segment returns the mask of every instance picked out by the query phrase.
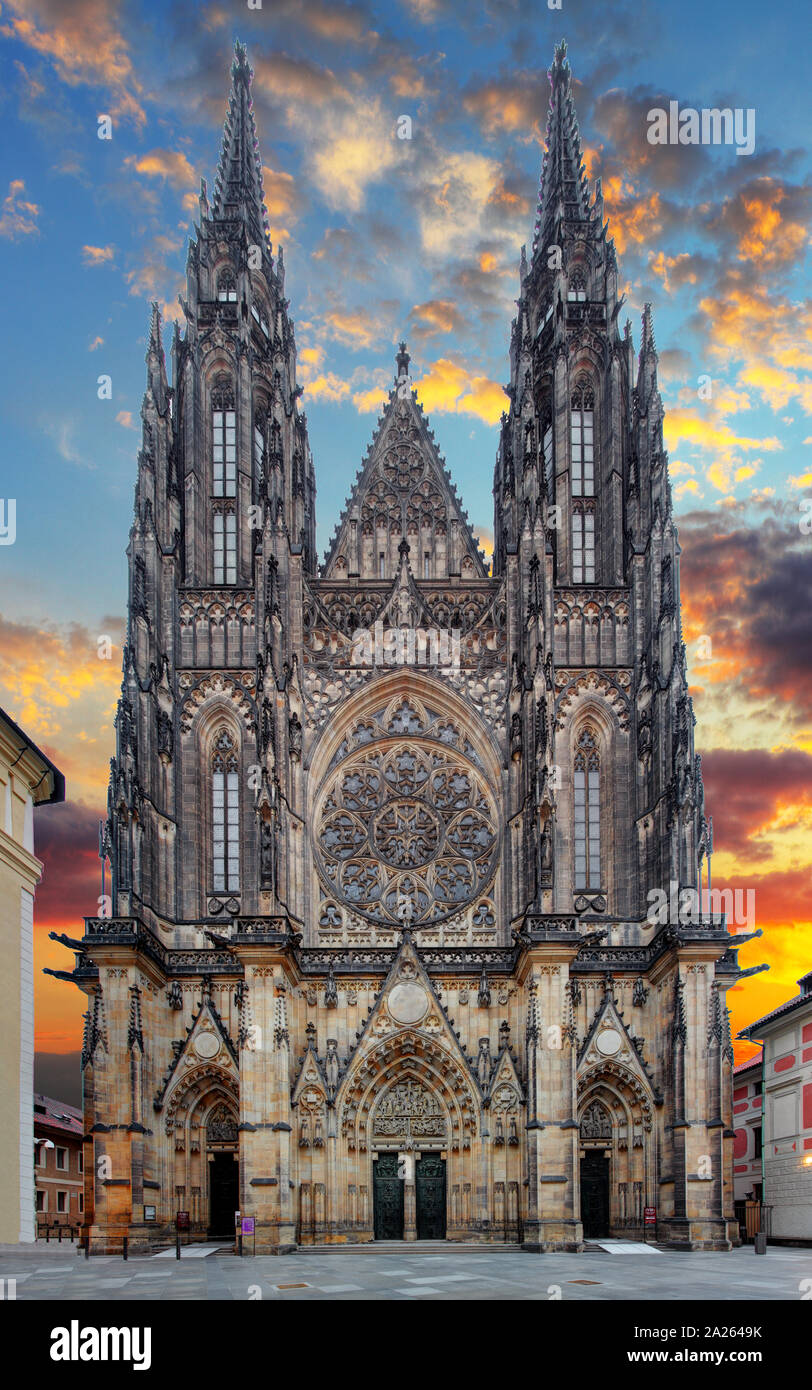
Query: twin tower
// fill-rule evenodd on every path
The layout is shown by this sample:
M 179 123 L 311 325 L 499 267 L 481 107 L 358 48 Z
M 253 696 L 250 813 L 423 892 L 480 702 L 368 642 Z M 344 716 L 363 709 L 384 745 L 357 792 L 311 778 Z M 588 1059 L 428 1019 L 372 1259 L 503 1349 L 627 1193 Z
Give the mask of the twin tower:
M 237 45 L 219 166 L 210 201 L 205 184 L 187 264 L 184 332 L 175 327 L 168 378 L 157 309 L 153 309 L 129 563 L 129 621 L 108 798 L 113 915 L 86 920 L 72 977 L 89 998 L 83 1049 L 86 1209 L 93 1251 L 167 1242 L 179 1219 L 196 1240 L 233 1235 L 236 1218 L 253 1220 L 257 1251 L 386 1239 L 521 1243 L 527 1250 L 580 1249 L 590 1237 L 655 1235 L 678 1246 L 726 1248 L 737 1238 L 733 1219 L 730 1034 L 724 992 L 741 974 L 723 919 L 649 922 L 650 892 L 697 885 L 708 840 L 680 620 L 679 565 L 650 310 L 644 310 L 639 354 L 619 321 L 618 268 L 599 189 L 586 183 L 564 44 L 554 53 L 547 138 L 532 254 L 522 252 L 518 307 L 510 338 L 510 384 L 496 444 L 493 563 L 489 571 L 419 401 L 402 343 L 391 392 L 323 562 L 315 554 L 316 477 L 296 375 L 296 348 L 282 261 L 268 237 L 246 50 Z M 384 661 L 357 659 L 361 633 L 393 643 Z M 418 634 L 433 633 L 455 659 L 434 661 Z

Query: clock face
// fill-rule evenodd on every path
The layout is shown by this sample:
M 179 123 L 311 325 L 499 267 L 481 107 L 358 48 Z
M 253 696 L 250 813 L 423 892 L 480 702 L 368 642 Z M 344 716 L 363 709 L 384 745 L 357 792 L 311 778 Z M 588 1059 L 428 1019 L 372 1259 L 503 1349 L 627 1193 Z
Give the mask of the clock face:
M 619 1050 L 621 1046 L 621 1037 L 617 1030 L 613 1028 L 607 1028 L 602 1031 L 597 1038 L 596 1045 L 599 1052 L 605 1056 L 614 1056 Z

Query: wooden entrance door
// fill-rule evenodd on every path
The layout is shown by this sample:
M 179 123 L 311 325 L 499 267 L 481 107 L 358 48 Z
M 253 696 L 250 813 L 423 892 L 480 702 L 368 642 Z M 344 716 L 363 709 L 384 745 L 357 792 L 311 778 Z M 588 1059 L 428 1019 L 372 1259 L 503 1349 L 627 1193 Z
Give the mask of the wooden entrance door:
M 436 1153 L 424 1152 L 415 1164 L 416 1212 L 417 1238 L 421 1240 L 443 1240 L 446 1236 L 446 1161 Z
M 373 1186 L 374 1236 L 376 1240 L 402 1240 L 404 1233 L 404 1182 L 398 1175 L 398 1154 L 381 1152 L 373 1164 Z
M 583 1224 L 585 1238 L 598 1239 L 609 1236 L 610 1213 L 609 1198 L 609 1160 L 605 1158 L 602 1150 L 592 1150 L 587 1152 L 581 1160 L 581 1217 Z

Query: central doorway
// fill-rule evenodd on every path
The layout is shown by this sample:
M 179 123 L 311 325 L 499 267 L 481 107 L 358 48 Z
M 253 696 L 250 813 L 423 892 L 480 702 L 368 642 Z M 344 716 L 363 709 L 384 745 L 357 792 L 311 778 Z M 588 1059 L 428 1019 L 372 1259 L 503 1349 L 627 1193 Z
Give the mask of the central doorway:
M 209 1219 L 208 1238 L 213 1239 L 221 1239 L 233 1237 L 235 1228 L 235 1213 L 239 1207 L 239 1165 L 230 1152 L 214 1154 L 209 1163 Z
M 444 1240 L 446 1236 L 446 1160 L 437 1153 L 425 1152 L 415 1156 L 415 1210 L 417 1240 Z M 403 1241 L 405 1208 L 405 1180 L 399 1176 L 399 1154 L 392 1152 L 380 1152 L 373 1166 L 373 1199 L 374 1239 Z
M 609 1185 L 609 1160 L 605 1157 L 602 1149 L 586 1150 L 581 1160 L 580 1173 L 581 1203 L 581 1217 L 583 1225 L 584 1237 L 588 1239 L 598 1239 L 608 1237 L 610 1224 Z

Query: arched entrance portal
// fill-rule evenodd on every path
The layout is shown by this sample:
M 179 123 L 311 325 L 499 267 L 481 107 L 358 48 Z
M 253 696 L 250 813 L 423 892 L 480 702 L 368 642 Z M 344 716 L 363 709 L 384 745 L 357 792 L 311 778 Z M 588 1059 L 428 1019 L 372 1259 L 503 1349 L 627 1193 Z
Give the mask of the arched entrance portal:
M 373 1150 L 373 1205 L 375 1240 L 441 1240 L 446 1238 L 446 1151 L 448 1143 L 448 1119 L 445 1107 L 437 1094 L 416 1075 L 405 1075 L 383 1092 L 373 1112 L 371 1130 Z
M 235 1227 L 235 1214 L 239 1207 L 238 1133 L 236 1119 L 227 1105 L 221 1103 L 211 1111 L 206 1124 L 207 1157 L 209 1176 L 209 1215 L 208 1236 L 212 1239 L 224 1239 L 233 1235 Z
M 585 1110 L 580 1123 L 581 1155 L 580 1171 L 581 1191 L 581 1215 L 585 1239 L 599 1239 L 610 1236 L 610 1167 L 612 1136 L 612 1123 L 608 1112 L 599 1101 L 593 1101 Z

